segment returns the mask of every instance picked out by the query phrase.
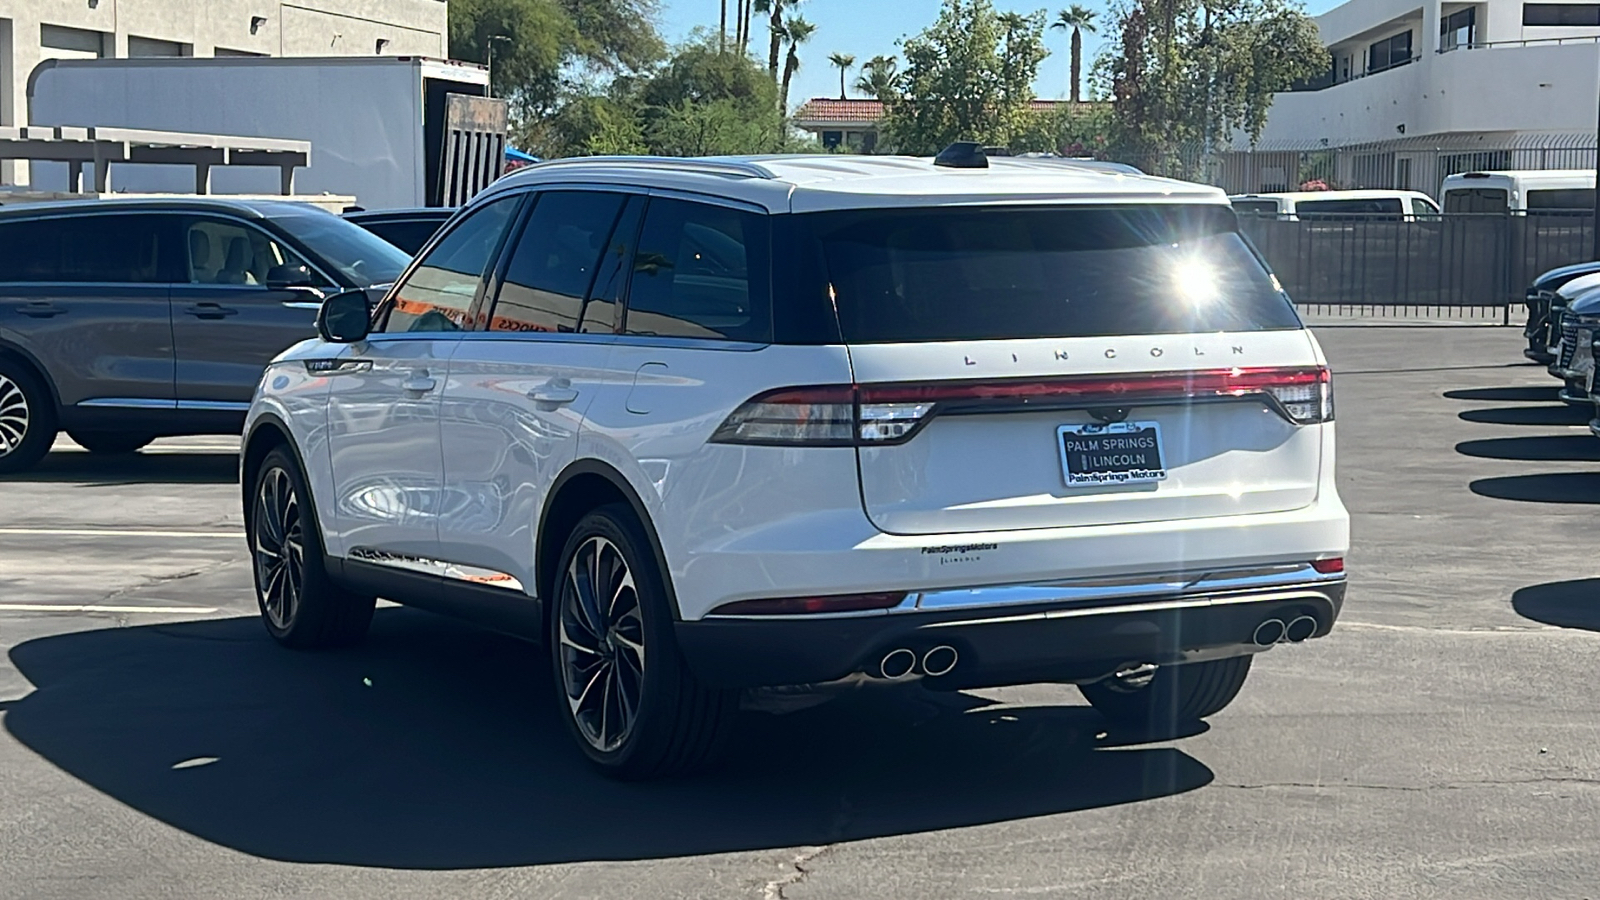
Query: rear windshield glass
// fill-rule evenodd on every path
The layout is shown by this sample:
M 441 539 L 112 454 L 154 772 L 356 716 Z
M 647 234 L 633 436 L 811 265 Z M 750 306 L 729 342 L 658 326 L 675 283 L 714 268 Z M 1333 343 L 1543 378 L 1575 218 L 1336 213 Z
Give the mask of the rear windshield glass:
M 1279 211 L 1277 201 L 1268 200 L 1233 200 L 1232 206 L 1236 212 L 1248 214 L 1275 214 Z
M 1263 265 L 1237 232 L 1232 209 L 1216 206 L 1148 205 L 1122 208 L 953 208 L 814 213 L 800 216 L 819 239 L 843 338 L 848 343 L 912 342 L 1289 329 L 1301 327 L 1296 314 Z
M 1444 213 L 1504 213 L 1508 210 L 1507 191 L 1503 189 L 1485 188 L 1452 189 L 1446 193 L 1444 203 Z

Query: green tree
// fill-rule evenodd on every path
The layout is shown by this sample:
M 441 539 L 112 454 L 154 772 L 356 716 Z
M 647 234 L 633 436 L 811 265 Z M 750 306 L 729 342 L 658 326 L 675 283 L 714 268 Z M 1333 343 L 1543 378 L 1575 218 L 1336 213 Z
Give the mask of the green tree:
M 847 99 L 846 82 L 848 71 L 855 63 L 856 56 L 838 52 L 829 55 L 829 62 L 840 70 L 840 100 Z
M 1075 103 L 1081 101 L 1082 32 L 1094 33 L 1096 29 L 1094 22 L 1096 12 L 1077 4 L 1072 4 L 1068 9 L 1059 11 L 1056 20 L 1049 25 L 1053 29 L 1070 31 L 1069 51 L 1070 55 L 1070 65 L 1069 99 Z
M 784 21 L 782 35 L 787 47 L 787 53 L 782 75 L 779 93 L 778 108 L 781 115 L 787 115 L 790 87 L 793 75 L 801 67 L 797 48 L 809 39 L 815 31 L 815 26 L 797 14 Z
M 1013 135 L 1008 146 L 1013 153 L 1044 152 L 1063 156 L 1103 158 L 1109 154 L 1112 129 L 1112 111 L 1109 104 L 1092 103 L 1088 104 L 1057 104 L 1051 109 L 1032 112 Z
M 898 62 L 895 56 L 877 55 L 862 64 L 855 86 L 857 90 L 882 101 L 893 93 L 898 73 Z
M 653 25 L 658 0 L 451 0 L 449 22 L 449 52 L 456 58 L 487 62 L 490 44 L 494 44 L 494 93 L 511 101 L 513 117 L 525 127 L 537 128 L 534 121 L 551 115 L 582 72 L 597 71 L 611 76 L 640 72 L 660 59 L 665 48 Z
M 1152 7 L 1136 0 L 1113 9 L 1116 26 L 1098 67 L 1101 80 L 1109 84 L 1114 104 L 1114 143 L 1117 155 L 1148 170 L 1178 175 L 1194 175 L 1192 161 L 1180 158 L 1178 150 L 1185 145 L 1209 149 L 1230 144 L 1236 131 L 1252 144 L 1258 140 L 1275 93 L 1324 70 L 1328 61 L 1316 25 L 1295 0 L 1155 0 Z
M 931 155 L 956 140 L 977 140 L 987 144 L 1006 145 L 1029 116 L 1033 81 L 1046 51 L 1043 44 L 1044 13 L 999 15 L 989 0 L 945 0 L 938 18 L 927 30 L 900 42 L 905 63 L 879 97 L 886 105 L 881 128 L 889 142 L 901 152 Z

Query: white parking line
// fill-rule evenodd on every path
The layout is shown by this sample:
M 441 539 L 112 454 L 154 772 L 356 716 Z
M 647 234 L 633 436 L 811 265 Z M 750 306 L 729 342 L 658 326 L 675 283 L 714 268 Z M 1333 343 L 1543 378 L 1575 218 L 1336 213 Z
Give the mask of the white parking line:
M 244 537 L 244 531 L 189 531 L 167 530 L 131 530 L 104 528 L 46 528 L 0 527 L 0 535 L 69 536 L 104 537 L 160 537 L 183 538 L 222 538 L 239 539 Z
M 34 604 L 0 603 L 0 611 L 25 612 L 49 612 L 130 613 L 187 614 L 199 615 L 215 613 L 219 609 L 207 607 L 187 607 L 165 606 L 161 607 L 139 606 Z

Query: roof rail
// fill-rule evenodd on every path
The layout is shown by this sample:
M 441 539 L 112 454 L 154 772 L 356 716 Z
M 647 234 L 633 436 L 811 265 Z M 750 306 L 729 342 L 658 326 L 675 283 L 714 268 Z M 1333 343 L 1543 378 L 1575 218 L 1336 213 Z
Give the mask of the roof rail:
M 755 163 L 730 159 L 711 159 L 647 156 L 593 156 L 589 157 L 572 157 L 541 161 L 521 168 L 527 170 L 562 166 L 589 165 L 656 168 L 751 178 L 771 179 L 775 177 L 772 171 Z

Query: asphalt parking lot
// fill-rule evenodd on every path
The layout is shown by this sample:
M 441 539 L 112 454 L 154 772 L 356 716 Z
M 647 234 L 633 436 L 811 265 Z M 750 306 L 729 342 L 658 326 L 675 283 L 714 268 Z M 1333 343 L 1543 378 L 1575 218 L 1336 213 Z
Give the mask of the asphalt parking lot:
M 587 770 L 555 717 L 545 668 L 527 645 L 407 609 L 380 608 L 370 640 L 351 652 L 303 655 L 276 648 L 255 618 L 230 440 L 166 439 L 137 457 L 107 462 L 62 444 L 36 472 L 0 484 L 0 898 L 284 897 L 839 898 L 1033 897 L 1600 898 L 1600 567 L 1589 552 L 1600 524 L 1600 446 L 1540 367 L 1520 363 L 1520 333 L 1507 327 L 1319 327 L 1336 372 L 1341 491 L 1354 516 L 1350 598 L 1331 638 L 1261 655 L 1242 696 L 1200 733 L 1160 744 L 1117 741 L 1071 687 L 1037 686 L 963 695 L 870 691 L 790 713 L 747 712 L 733 760 L 722 770 L 685 781 L 638 786 L 608 783 Z

